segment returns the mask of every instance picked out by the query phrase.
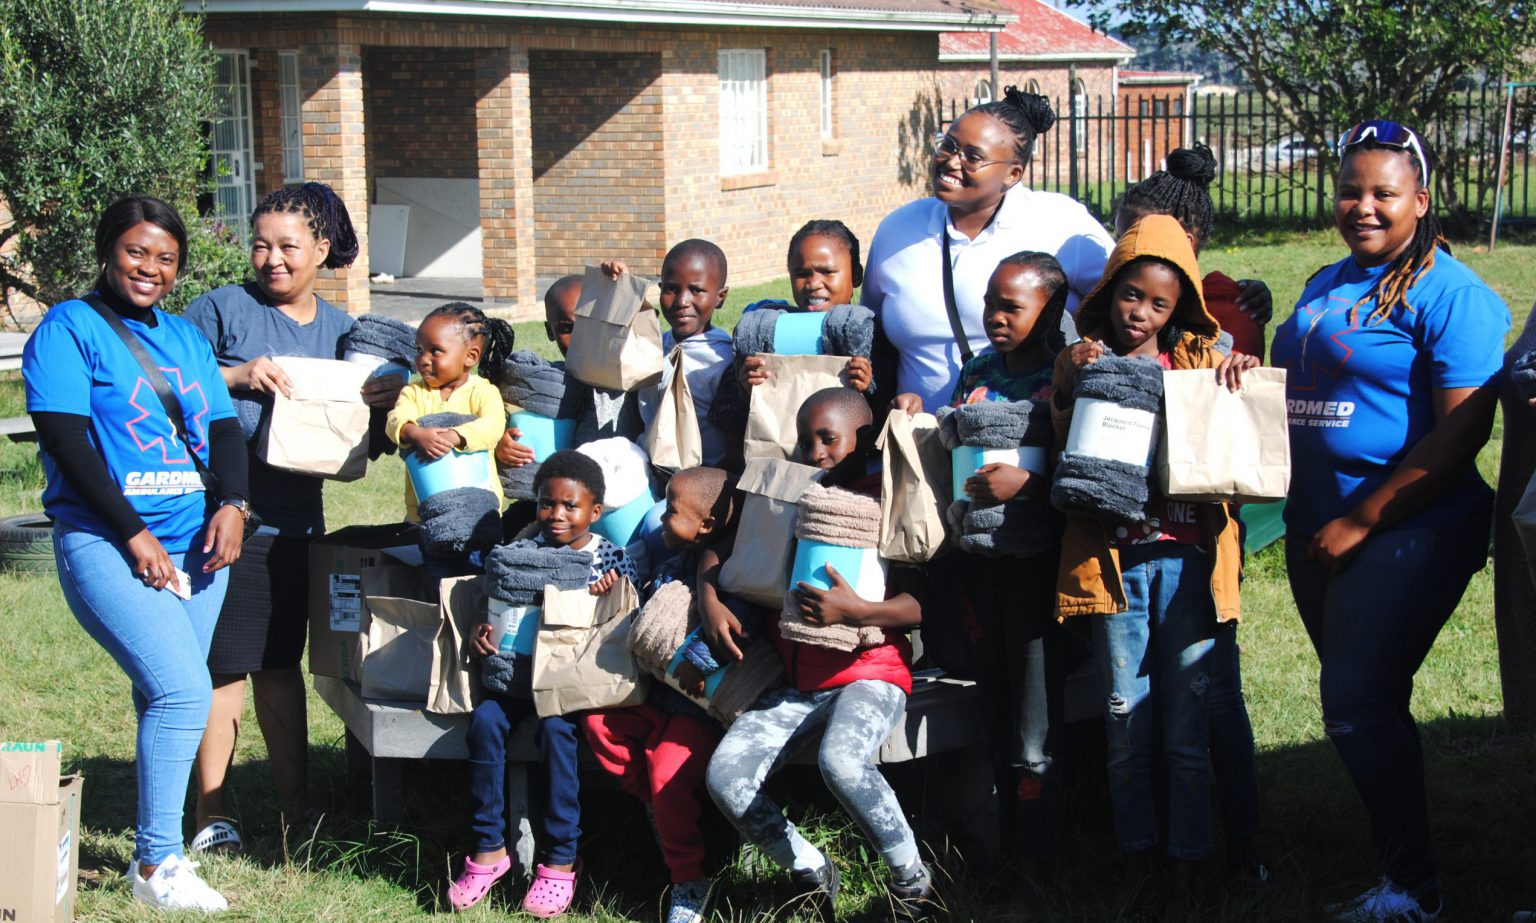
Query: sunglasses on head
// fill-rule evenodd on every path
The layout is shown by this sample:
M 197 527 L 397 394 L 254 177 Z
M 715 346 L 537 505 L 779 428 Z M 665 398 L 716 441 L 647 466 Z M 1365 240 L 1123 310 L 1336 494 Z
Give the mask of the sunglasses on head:
M 1405 125 L 1390 120 L 1369 120 L 1357 124 L 1341 135 L 1335 149 L 1341 161 L 1351 148 L 1368 141 L 1387 147 L 1411 152 L 1417 159 L 1424 183 L 1428 183 L 1430 172 L 1421 142 L 1417 134 Z

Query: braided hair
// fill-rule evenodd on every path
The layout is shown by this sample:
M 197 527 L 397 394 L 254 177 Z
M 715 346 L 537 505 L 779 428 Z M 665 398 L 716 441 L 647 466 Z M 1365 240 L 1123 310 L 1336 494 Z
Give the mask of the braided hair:
M 844 223 L 835 219 L 816 219 L 805 223 L 791 238 L 788 248 L 788 259 L 792 261 L 799 245 L 808 237 L 823 236 L 841 241 L 850 254 L 852 269 L 852 282 L 855 287 L 862 285 L 863 267 L 860 258 L 860 245 L 858 239 Z
M 982 113 L 991 116 L 1006 125 L 1015 136 L 1015 159 L 1021 167 L 1027 167 L 1030 161 L 1036 137 L 1047 131 L 1056 123 L 1057 117 L 1047 98 L 1039 94 L 1020 91 L 1016 86 L 1010 85 L 1004 89 L 1003 99 L 979 105 L 968 110 L 965 114 Z
M 1175 218 L 1186 231 L 1194 237 L 1197 249 L 1208 237 L 1214 224 L 1214 208 L 1208 189 L 1217 172 L 1217 162 L 1209 147 L 1200 142 L 1188 148 L 1180 148 L 1168 153 L 1165 169 L 1153 173 L 1140 183 L 1129 188 L 1123 196 L 1118 210 L 1125 227 L 1148 215 L 1161 214 Z
M 265 214 L 297 214 L 303 217 L 309 230 L 317 241 L 326 239 L 330 244 L 330 250 L 322 266 L 329 269 L 340 269 L 351 265 L 359 254 L 359 243 L 345 204 L 329 185 L 310 181 L 299 186 L 286 187 L 273 191 L 263 198 L 252 213 L 251 224 L 253 229 L 258 218 Z
M 457 323 L 467 341 L 474 342 L 478 340 L 482 346 L 479 368 L 482 377 L 499 386 L 505 373 L 509 358 L 514 350 L 515 336 L 512 326 L 507 322 L 498 318 L 488 317 L 481 309 L 463 302 L 454 302 L 440 306 L 429 313 L 422 321 L 423 326 L 429 321 L 438 318 L 448 319 Z
M 1060 313 L 1065 310 L 1069 293 L 1068 280 L 1062 267 L 1056 257 L 1049 253 L 1038 251 L 1021 251 L 999 260 L 999 267 L 1012 266 L 1035 273 L 1040 283 L 1039 289 L 1046 294 L 1047 299 L 1041 313 L 1041 318 L 1054 317 L 1059 323 Z
M 1418 221 L 1412 238 L 1367 293 L 1351 306 L 1348 317 L 1352 325 L 1356 322 L 1359 308 L 1375 298 L 1376 306 L 1367 318 L 1367 326 L 1388 320 L 1397 308 L 1413 311 L 1406 294 L 1434 265 L 1436 251 L 1442 249 L 1450 255 L 1451 248 L 1435 215 L 1432 200 L 1429 209 Z M 1425 175 L 1418 159 L 1407 150 L 1368 139 L 1350 146 L 1344 153 L 1340 167 L 1355 153 L 1364 150 L 1386 150 L 1401 154 L 1412 164 L 1419 188 L 1427 187 L 1429 177 Z M 1420 146 L 1427 164 L 1433 169 L 1435 158 L 1429 146 L 1420 137 Z M 1321 267 L 1308 281 L 1321 272 Z

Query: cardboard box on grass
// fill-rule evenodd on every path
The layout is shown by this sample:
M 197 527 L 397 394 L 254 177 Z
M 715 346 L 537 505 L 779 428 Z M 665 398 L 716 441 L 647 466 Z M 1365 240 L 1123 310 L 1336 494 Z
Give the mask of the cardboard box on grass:
M 362 601 L 361 574 L 364 569 L 389 562 L 385 550 L 416 549 L 415 526 L 407 523 L 349 526 L 315 540 L 310 547 L 309 623 L 309 670 L 313 674 L 357 681 L 359 677 L 359 632 L 362 627 Z
M 58 741 L 0 743 L 0 920 L 27 923 L 71 920 L 78 876 L 79 825 L 83 779 L 80 775 L 61 776 L 62 744 Z

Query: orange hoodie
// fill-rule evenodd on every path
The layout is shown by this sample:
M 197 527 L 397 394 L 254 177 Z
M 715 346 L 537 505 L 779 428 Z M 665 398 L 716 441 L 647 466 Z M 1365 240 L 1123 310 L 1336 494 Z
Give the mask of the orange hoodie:
M 1224 358 L 1213 347 L 1220 328 L 1205 306 L 1196 259 L 1183 228 L 1170 216 L 1154 215 L 1143 218 L 1121 237 L 1110 257 L 1100 282 L 1083 302 L 1075 320 L 1084 339 L 1107 341 L 1112 335 L 1109 312 L 1116 278 L 1125 265 L 1141 257 L 1154 257 L 1172 264 L 1181 276 L 1181 283 L 1197 297 L 1169 322 L 1177 324 L 1184 333 L 1168 352 L 1172 369 L 1214 369 Z M 1063 620 L 1071 616 L 1126 611 L 1127 604 L 1120 574 L 1118 551 L 1108 535 L 1109 524 L 1083 516 L 1070 516 L 1066 525 L 1057 589 L 1057 617 Z M 1211 593 L 1219 622 L 1240 617 L 1239 573 L 1241 558 L 1237 524 L 1226 503 L 1200 503 L 1212 559 Z M 1052 411 L 1057 453 L 1063 450 L 1074 407 L 1073 393 L 1077 371 L 1066 349 L 1059 354 L 1054 370 Z

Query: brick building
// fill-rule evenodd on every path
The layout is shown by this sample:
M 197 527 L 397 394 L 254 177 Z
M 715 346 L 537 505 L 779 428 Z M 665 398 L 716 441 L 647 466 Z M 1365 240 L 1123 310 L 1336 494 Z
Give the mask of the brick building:
M 1131 117 L 1117 122 L 1118 150 L 1123 152 L 1123 162 L 1117 164 L 1117 173 L 1132 183 L 1161 168 L 1169 152 L 1184 145 L 1187 138 L 1192 139 L 1192 92 L 1202 79 L 1200 74 L 1188 72 L 1119 70 L 1117 77 L 1117 111 Z
M 1136 49 L 1092 29 L 1086 24 L 1040 0 L 1000 0 L 1016 18 L 998 34 L 999 89 L 1011 85 L 1049 97 L 1061 122 L 1038 144 L 1030 181 L 1064 172 L 1070 145 L 1067 133 L 1071 105 L 1081 114 L 1108 113 L 1117 91 L 1117 69 L 1135 56 Z M 945 100 L 964 106 L 991 99 L 989 34 L 956 31 L 940 37 L 940 88 Z M 1095 142 L 1093 125 L 1086 121 L 1077 126 L 1080 166 L 1088 165 Z
M 1011 16 L 996 0 L 464 0 L 396 0 L 382 13 L 366 0 L 186 0 L 187 11 L 205 13 L 204 34 L 218 53 L 222 112 L 214 125 L 218 210 L 244 217 L 259 196 L 286 183 L 317 179 L 335 186 L 360 226 L 363 249 L 357 265 L 322 281 L 322 294 L 354 312 L 367 311 L 370 246 L 399 255 L 407 275 L 480 275 L 486 299 L 515 305 L 521 317 L 537 315 L 535 278 L 580 270 L 584 261 L 623 256 L 638 272 L 655 273 L 668 244 L 693 235 L 717 241 L 728 254 L 735 285 L 784 275 L 784 249 L 793 230 L 812 217 L 841 217 L 866 243 L 886 212 L 926 192 L 927 146 L 938 121 L 937 79 L 939 32 L 999 29 Z

